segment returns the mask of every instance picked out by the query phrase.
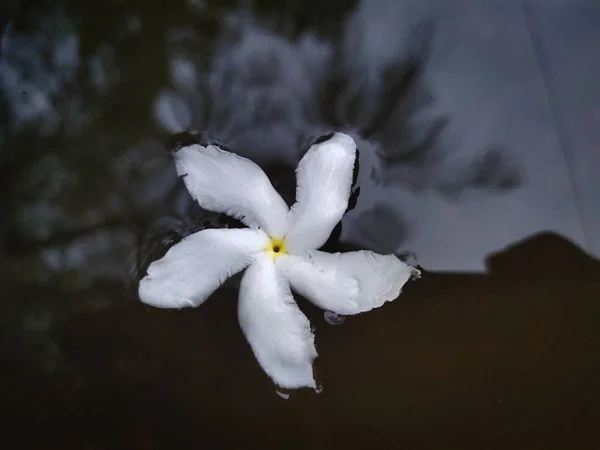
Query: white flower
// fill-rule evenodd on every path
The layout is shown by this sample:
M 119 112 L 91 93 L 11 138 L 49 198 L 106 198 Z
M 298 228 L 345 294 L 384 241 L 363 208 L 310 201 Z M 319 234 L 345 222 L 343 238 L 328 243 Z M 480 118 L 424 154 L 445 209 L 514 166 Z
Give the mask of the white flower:
M 188 236 L 169 250 L 163 258 L 152 263 L 139 286 L 139 296 L 144 303 L 161 308 L 198 307 L 229 277 L 247 268 L 240 285 L 238 311 L 240 325 L 260 365 L 276 384 L 285 388 L 315 387 L 312 364 L 317 355 L 309 321 L 295 303 L 290 288 L 319 307 L 343 315 L 350 315 L 368 311 L 398 297 L 402 287 L 417 270 L 401 261 L 394 255 L 381 255 L 368 251 L 329 254 L 316 250 L 325 243 L 347 208 L 356 153 L 356 145 L 350 136 L 336 132 L 330 138 L 311 147 L 298 165 L 296 202 L 290 209 L 275 190 L 264 172 L 254 162 L 213 146 L 190 145 L 179 150 L 174 156 L 177 169 L 192 197 L 205 209 L 228 214 L 240 220 L 250 228 L 244 229 L 207 229 Z

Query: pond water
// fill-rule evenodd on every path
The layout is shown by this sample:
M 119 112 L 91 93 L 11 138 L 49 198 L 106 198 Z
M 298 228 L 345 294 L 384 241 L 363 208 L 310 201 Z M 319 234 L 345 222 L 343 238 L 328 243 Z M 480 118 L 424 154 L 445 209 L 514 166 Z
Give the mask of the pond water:
M 358 448 L 595 449 L 600 445 L 600 233 L 599 75 L 600 5 L 593 1 L 474 0 L 252 1 L 214 0 L 46 2 L 32 1 L 6 5 L 0 48 L 0 196 L 2 203 L 0 259 L 0 384 L 6 443 L 15 438 L 22 448 L 132 449 L 241 448 L 306 449 Z M 231 279 L 198 309 L 156 310 L 138 301 L 137 283 L 149 264 L 185 235 L 207 228 L 239 227 L 239 222 L 199 208 L 178 178 L 168 150 L 201 137 L 259 163 L 288 204 L 295 200 L 295 167 L 311 141 L 336 130 L 352 135 L 360 152 L 350 208 L 325 246 L 329 252 L 363 249 L 396 254 L 420 266 L 424 276 L 407 284 L 398 300 L 364 314 L 344 318 L 323 312 L 297 295 L 299 305 L 316 330 L 316 376 L 323 391 L 279 389 L 259 367 L 236 321 L 238 277 Z

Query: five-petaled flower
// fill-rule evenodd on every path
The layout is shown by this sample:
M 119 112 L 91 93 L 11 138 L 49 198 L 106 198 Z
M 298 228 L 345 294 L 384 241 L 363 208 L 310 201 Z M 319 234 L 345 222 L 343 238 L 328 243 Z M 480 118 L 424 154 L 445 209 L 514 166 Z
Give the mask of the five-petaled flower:
M 398 297 L 402 287 L 418 270 L 402 262 L 395 255 L 382 255 L 367 251 L 330 254 L 318 250 L 327 240 L 347 209 L 356 154 L 356 144 L 350 136 L 336 132 L 330 138 L 312 145 L 296 168 L 297 180 L 296 203 L 290 208 L 275 190 L 266 175 L 258 165 L 249 160 L 211 145 L 188 145 L 174 153 L 176 168 L 191 195 L 203 208 L 235 217 L 249 227 L 244 229 L 206 229 L 190 235 L 174 246 L 160 259 L 152 263 L 139 286 L 139 296 L 143 302 L 161 308 L 199 307 L 227 278 L 245 269 L 239 289 L 238 311 L 239 323 L 260 365 L 276 384 L 285 388 L 316 387 L 312 364 L 317 355 L 313 334 L 308 320 L 295 303 L 291 289 L 321 308 L 342 315 L 352 315 L 370 310 Z

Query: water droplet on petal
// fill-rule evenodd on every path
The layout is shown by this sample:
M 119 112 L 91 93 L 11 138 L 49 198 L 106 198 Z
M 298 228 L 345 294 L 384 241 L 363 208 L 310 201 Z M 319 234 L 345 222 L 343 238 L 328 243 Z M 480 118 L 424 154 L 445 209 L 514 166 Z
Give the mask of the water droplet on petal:
M 338 325 L 342 324 L 346 320 L 345 316 L 341 315 L 339 315 L 331 311 L 325 311 L 324 313 L 324 317 L 326 322 L 331 325 Z
M 416 268 L 413 268 L 410 277 L 411 280 L 416 280 L 421 278 L 422 274 L 420 270 Z
M 289 399 L 290 395 L 289 393 L 279 392 L 281 391 L 276 390 L 277 395 L 278 395 L 282 398 L 286 400 Z

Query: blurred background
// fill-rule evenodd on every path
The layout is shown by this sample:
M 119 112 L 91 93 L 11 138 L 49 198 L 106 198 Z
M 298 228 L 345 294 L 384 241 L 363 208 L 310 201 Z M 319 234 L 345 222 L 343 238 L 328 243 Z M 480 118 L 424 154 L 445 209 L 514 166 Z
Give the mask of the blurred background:
M 600 327 L 599 289 L 600 227 L 600 3 L 593 0 L 307 0 L 174 0 L 30 1 L 3 2 L 0 54 L 0 326 L 2 407 L 15 425 L 32 424 L 42 431 L 24 439 L 30 449 L 51 441 L 75 448 L 220 448 L 255 443 L 271 448 L 327 448 L 357 445 L 476 448 L 567 448 L 578 440 L 596 449 L 600 439 L 592 425 L 598 419 Z M 335 130 L 353 135 L 361 154 L 355 207 L 344 216 L 333 243 L 340 249 L 355 247 L 411 255 L 428 273 L 403 304 L 390 306 L 338 328 L 327 327 L 318 311 L 306 312 L 322 333 L 323 381 L 335 394 L 318 398 L 300 393 L 283 403 L 256 366 L 237 329 L 234 288 L 195 311 L 166 313 L 149 310 L 136 300 L 136 279 L 148 263 L 184 235 L 203 228 L 231 226 L 225 219 L 196 207 L 176 175 L 166 148 L 188 138 L 191 130 L 261 164 L 279 191 L 294 197 L 294 168 L 311 140 Z M 355 420 L 365 414 L 364 433 L 344 441 L 342 429 L 361 427 L 350 418 L 326 413 L 342 406 Z M 505 408 L 498 386 L 513 394 L 513 409 L 493 413 L 487 408 Z M 352 366 L 361 347 L 371 372 Z M 483 359 L 477 342 L 504 350 Z M 448 363 L 442 378 L 429 364 L 440 359 Z M 520 363 L 543 358 L 529 373 Z M 335 388 L 357 396 L 354 404 Z M 240 429 L 239 442 L 226 431 Z M 267 441 L 269 423 L 278 430 Z M 552 392 L 566 402 L 548 400 Z

